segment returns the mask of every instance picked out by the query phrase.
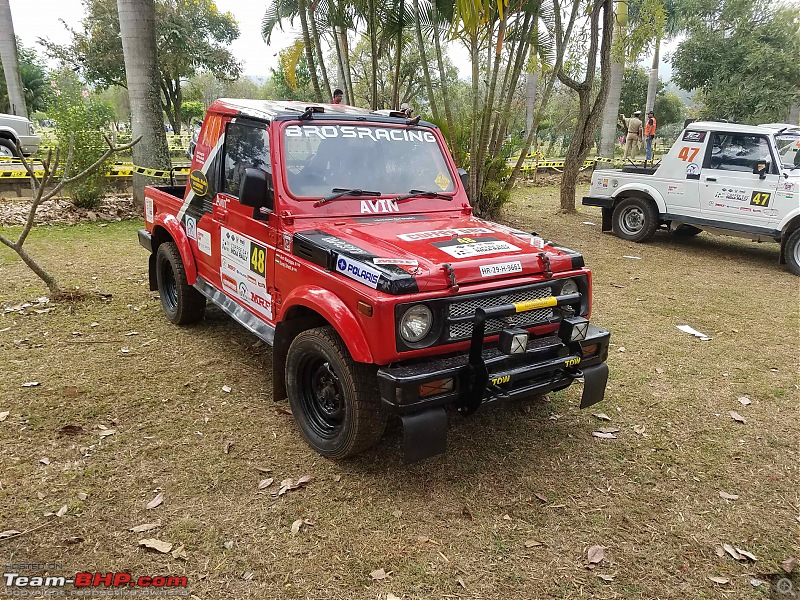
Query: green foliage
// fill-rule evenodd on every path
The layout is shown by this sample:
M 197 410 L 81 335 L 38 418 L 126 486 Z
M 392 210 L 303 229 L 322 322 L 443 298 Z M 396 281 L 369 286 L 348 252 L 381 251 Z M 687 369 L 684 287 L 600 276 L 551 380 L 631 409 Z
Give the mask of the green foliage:
M 61 155 L 61 164 L 65 167 L 70 148 L 72 143 L 72 155 L 68 175 L 74 175 L 84 170 L 101 157 L 107 147 L 102 134 L 114 117 L 113 107 L 92 97 L 81 85 L 74 73 L 67 71 L 59 74 L 58 87 L 54 95 L 50 115 L 56 122 L 56 139 Z M 106 189 L 106 173 L 109 163 L 104 163 L 86 178 L 69 186 L 67 191 L 76 206 L 84 208 L 96 208 Z
M 303 53 L 297 61 L 294 67 L 294 87 L 290 84 L 292 77 L 287 75 L 288 55 L 292 52 L 293 46 L 280 51 L 280 59 L 277 67 L 271 69 L 271 77 L 268 85 L 267 94 L 267 99 L 294 100 L 314 102 L 314 92 L 305 54 Z
M 513 170 L 508 164 L 507 157 L 501 155 L 493 158 L 487 158 L 484 165 L 484 174 L 483 185 L 478 206 L 481 215 L 489 217 L 495 217 L 502 206 L 508 202 L 510 198 L 510 190 L 505 190 L 504 185 Z
M 229 50 L 230 43 L 240 35 L 238 25 L 230 13 L 220 11 L 213 0 L 156 0 L 156 29 L 159 67 L 161 78 L 162 104 L 175 131 L 179 131 L 182 120 L 182 100 L 180 82 L 198 72 L 207 71 L 224 81 L 237 79 L 242 67 Z M 99 87 L 119 86 L 126 87 L 125 71 L 116 0 L 83 0 L 85 12 L 81 30 L 71 30 L 72 42 L 62 46 L 40 38 L 39 43 L 45 47 L 50 55 L 71 68 L 76 65 L 81 76 Z
M 184 101 L 182 108 L 182 115 L 185 123 L 189 124 L 194 119 L 201 119 L 204 117 L 205 111 L 203 104 L 198 101 Z
M 672 92 L 665 92 L 656 94 L 654 109 L 658 121 L 659 127 L 678 123 L 682 125 L 686 115 L 686 107 L 682 99 L 676 94 Z
M 36 112 L 45 111 L 52 95 L 52 90 L 46 68 L 33 49 L 26 48 L 18 42 L 19 68 L 26 103 L 29 114 Z M 9 105 L 6 80 L 0 64 L 0 112 L 9 113 Z
M 620 112 L 629 117 L 636 110 L 642 111 L 644 120 L 644 114 L 648 83 L 648 72 L 645 68 L 638 66 L 633 66 L 625 69 L 624 73 L 620 103 Z M 682 98 L 671 92 L 665 92 L 663 82 L 659 81 L 658 89 L 656 95 L 654 110 L 659 127 L 683 121 L 686 113 L 686 108 Z
M 672 58 L 674 80 L 685 90 L 697 89 L 704 106 L 701 112 L 702 117 L 754 123 L 785 120 L 790 105 L 800 85 L 800 9 L 796 6 L 782 6 L 762 0 L 725 0 L 721 2 L 706 0 L 686 0 L 685 10 L 694 16 L 687 28 L 688 34 Z

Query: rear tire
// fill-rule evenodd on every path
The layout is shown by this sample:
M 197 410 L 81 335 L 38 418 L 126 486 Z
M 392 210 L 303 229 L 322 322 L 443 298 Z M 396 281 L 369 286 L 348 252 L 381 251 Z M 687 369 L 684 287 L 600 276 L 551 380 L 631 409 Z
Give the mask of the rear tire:
M 622 200 L 614 207 L 612 218 L 612 230 L 617 237 L 634 242 L 643 242 L 648 240 L 655 232 L 659 224 L 659 215 L 651 200 L 639 197 L 630 197 Z
M 786 243 L 785 250 L 785 256 L 788 267 L 791 273 L 800 277 L 800 227 L 791 233 Z
M 156 255 L 156 274 L 159 294 L 164 312 L 168 319 L 174 324 L 180 325 L 194 323 L 202 319 L 204 314 L 206 301 L 205 297 L 187 282 L 185 270 L 178 248 L 173 242 L 165 242 L 159 245 Z
M 8 157 L 19 158 L 19 154 L 16 146 L 14 142 L 10 140 L 4 138 L 0 138 L 0 156 L 4 157 Z
M 297 335 L 288 349 L 285 375 L 287 392 L 293 415 L 307 443 L 322 456 L 333 459 L 340 459 L 360 453 L 378 442 L 384 433 L 387 416 L 381 405 L 375 370 L 373 366 L 355 362 L 341 339 L 331 326 L 308 329 Z
M 702 229 L 689 225 L 685 224 L 680 224 L 673 232 L 673 234 L 680 237 L 692 237 L 697 235 L 702 232 Z

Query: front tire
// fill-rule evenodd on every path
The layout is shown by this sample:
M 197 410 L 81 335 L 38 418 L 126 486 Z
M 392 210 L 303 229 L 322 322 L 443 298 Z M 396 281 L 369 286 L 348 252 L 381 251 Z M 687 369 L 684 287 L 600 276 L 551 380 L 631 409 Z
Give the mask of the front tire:
M 634 242 L 644 242 L 651 238 L 659 224 L 659 218 L 657 210 L 650 200 L 639 197 L 631 197 L 622 200 L 615 206 L 612 217 L 612 230 L 617 237 Z
M 386 423 L 386 413 L 381 407 L 375 369 L 369 365 L 355 362 L 341 339 L 331 326 L 310 329 L 302 332 L 292 341 L 287 354 L 285 379 L 292 412 L 306 442 L 321 455 L 333 459 L 340 459 L 357 454 L 376 444 L 383 434 Z
M 4 138 L 0 138 L 0 157 L 19 158 L 19 154 L 16 146 L 14 142 L 10 140 Z
M 206 302 L 205 297 L 187 282 L 185 270 L 178 248 L 173 242 L 165 242 L 159 245 L 156 255 L 156 274 L 158 289 L 164 313 L 172 323 L 181 325 L 197 322 L 203 318 Z
M 790 235 L 786 243 L 785 250 L 785 256 L 788 267 L 791 273 L 800 277 L 800 228 L 798 228 Z

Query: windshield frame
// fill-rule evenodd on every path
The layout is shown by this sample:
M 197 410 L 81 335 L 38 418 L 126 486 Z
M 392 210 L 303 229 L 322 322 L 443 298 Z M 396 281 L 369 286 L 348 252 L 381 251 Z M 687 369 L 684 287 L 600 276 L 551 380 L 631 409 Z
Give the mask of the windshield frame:
M 404 130 L 411 129 L 418 131 L 422 130 L 431 133 L 435 139 L 436 146 L 443 160 L 447 175 L 452 183 L 452 191 L 440 192 L 450 198 L 434 198 L 422 196 L 407 201 L 395 206 L 403 209 L 388 211 L 394 214 L 411 212 L 452 210 L 456 206 L 460 208 L 460 204 L 452 202 L 464 193 L 455 163 L 445 144 L 440 131 L 437 127 L 423 125 L 409 126 L 402 122 L 389 122 L 379 119 L 374 120 L 336 119 L 318 119 L 317 123 L 297 120 L 283 120 L 275 123 L 278 127 L 272 143 L 277 142 L 279 168 L 281 183 L 286 199 L 305 214 L 314 215 L 325 215 L 329 213 L 329 207 L 336 207 L 337 214 L 365 214 L 358 209 L 363 200 L 389 202 L 396 198 L 406 194 L 409 190 L 386 193 L 379 189 L 381 196 L 354 196 L 346 195 L 317 207 L 313 207 L 316 202 L 332 192 L 315 195 L 300 195 L 293 191 L 288 181 L 289 171 L 286 165 L 287 152 L 285 129 L 290 126 L 306 126 L 310 124 L 321 126 L 355 126 Z M 425 207 L 418 206 L 421 202 L 425 203 Z

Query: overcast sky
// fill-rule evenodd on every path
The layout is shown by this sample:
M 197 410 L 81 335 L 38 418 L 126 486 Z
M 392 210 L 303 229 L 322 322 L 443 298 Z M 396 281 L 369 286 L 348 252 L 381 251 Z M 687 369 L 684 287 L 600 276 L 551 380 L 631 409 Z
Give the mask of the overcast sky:
M 216 0 L 220 10 L 232 12 L 239 24 L 241 36 L 231 44 L 231 52 L 243 63 L 245 75 L 264 77 L 269 74 L 269 69 L 277 65 L 277 53 L 292 43 L 298 36 L 299 31 L 275 29 L 270 46 L 263 41 L 260 31 L 261 22 L 268 0 Z M 83 16 L 83 6 L 80 0 L 9 0 L 16 34 L 25 46 L 33 47 L 41 54 L 42 48 L 35 43 L 41 37 L 60 44 L 69 42 L 69 34 L 60 20 L 77 29 Z M 462 78 L 469 78 L 471 71 L 468 52 L 459 44 L 449 44 L 448 53 Z M 662 60 L 661 77 L 667 78 L 670 72 L 669 65 L 664 65 Z M 663 49 L 667 52 L 673 50 L 673 44 Z M 649 61 L 644 61 L 645 66 L 649 66 Z

